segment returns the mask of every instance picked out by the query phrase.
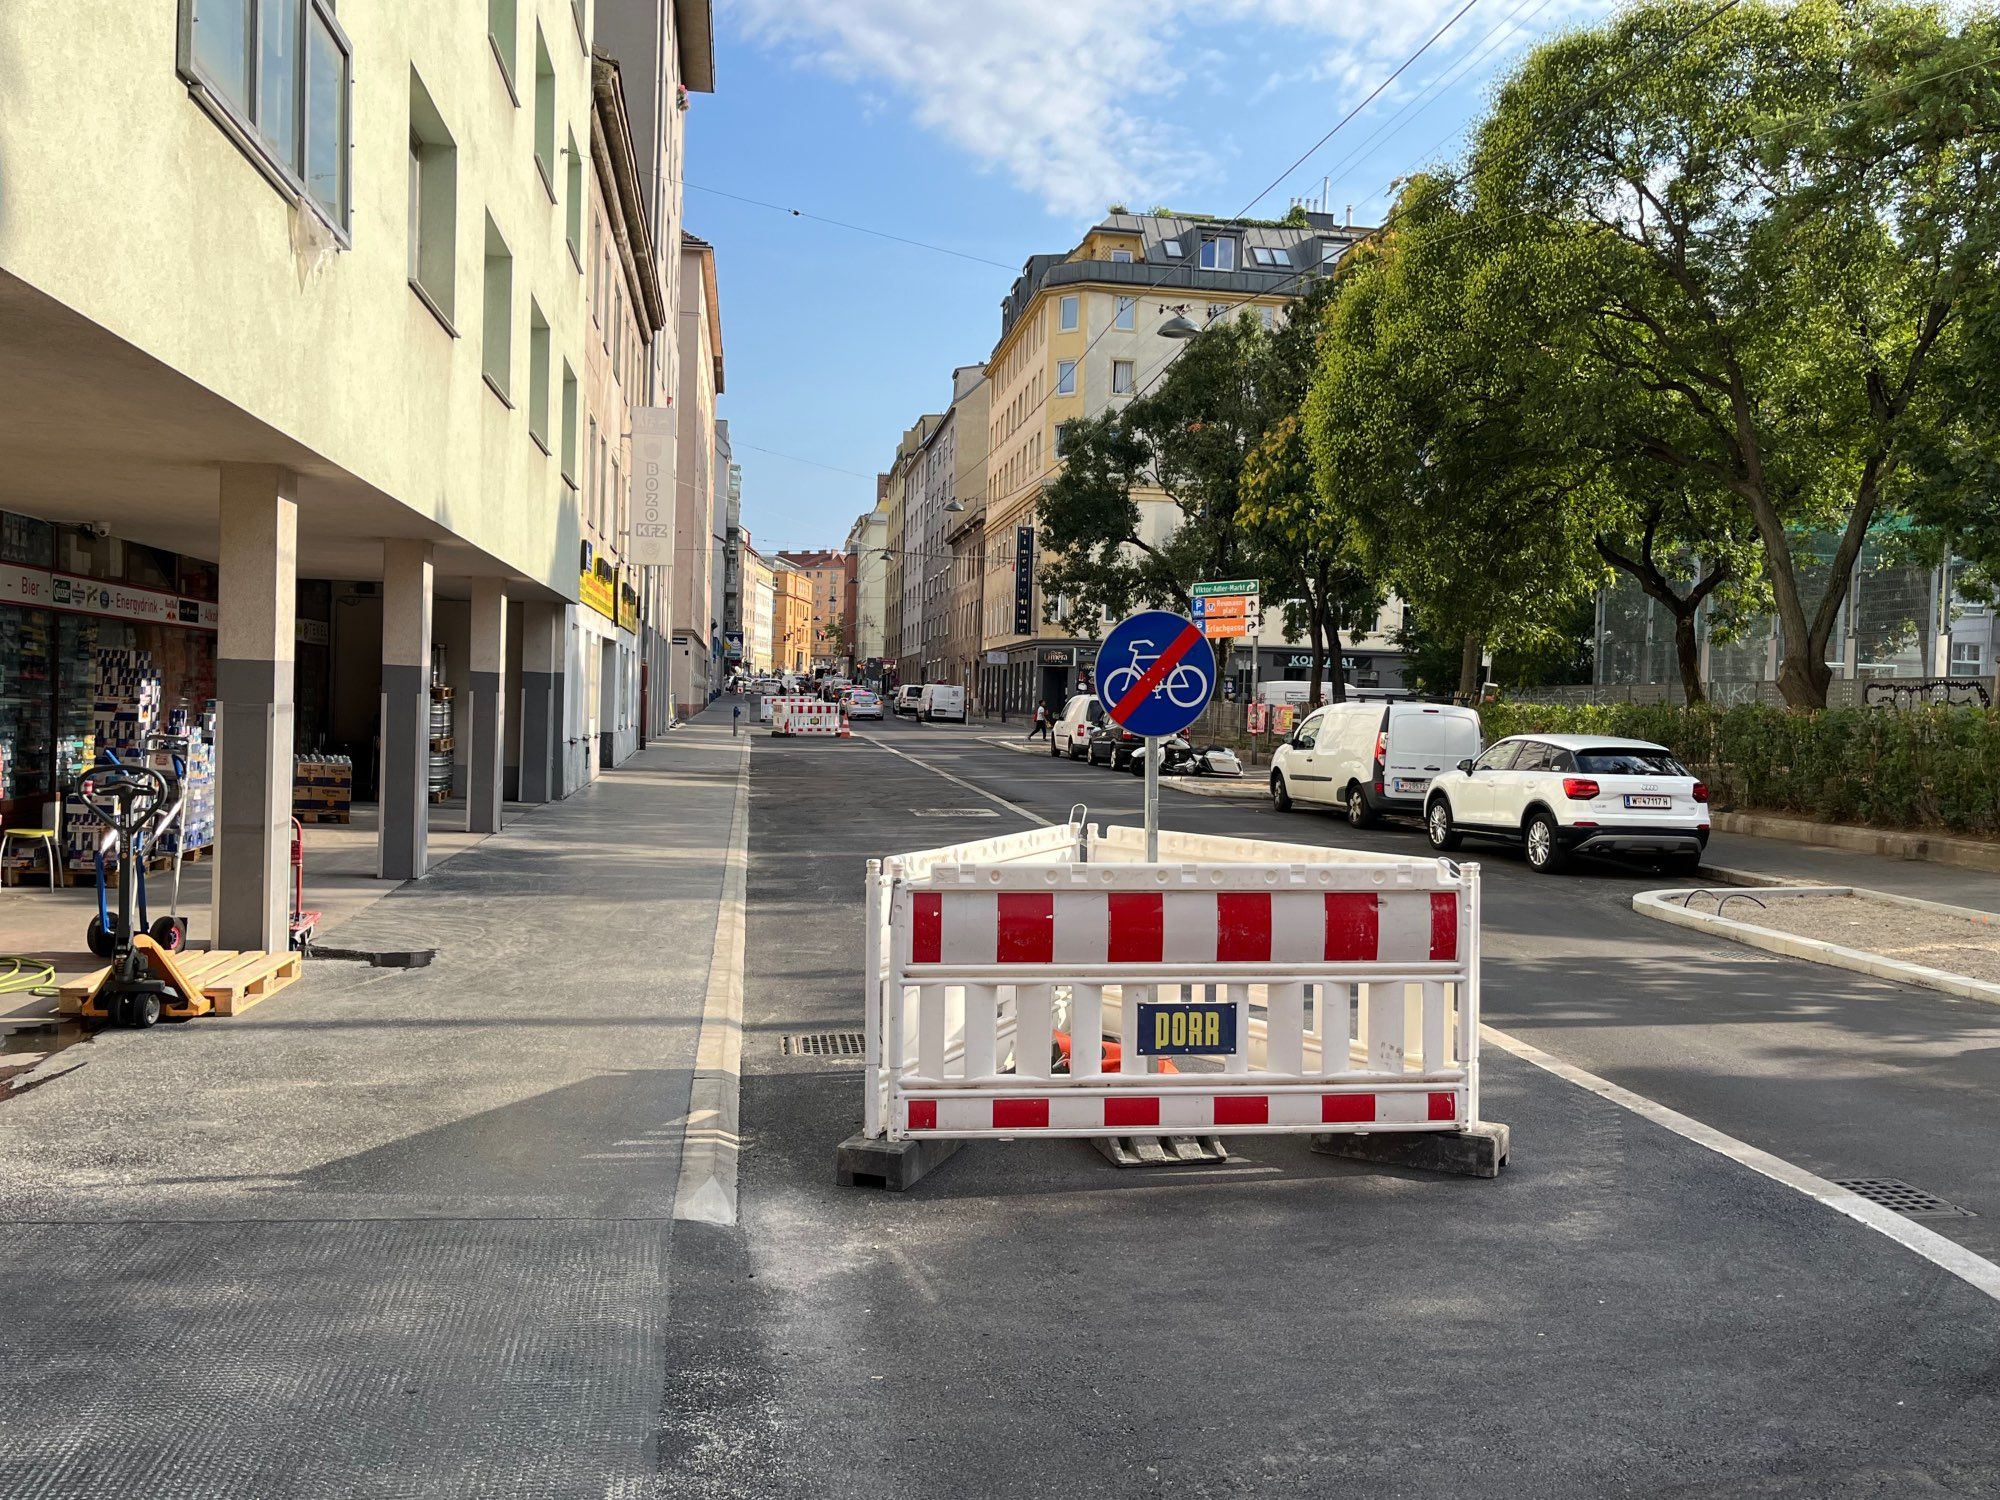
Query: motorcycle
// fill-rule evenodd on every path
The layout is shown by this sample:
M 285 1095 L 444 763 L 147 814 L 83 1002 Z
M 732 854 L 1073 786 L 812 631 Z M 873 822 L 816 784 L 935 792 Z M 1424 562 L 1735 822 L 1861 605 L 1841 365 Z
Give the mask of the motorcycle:
M 1240 760 L 1234 752 L 1220 745 L 1213 745 L 1197 751 L 1185 737 L 1177 735 L 1162 739 L 1159 744 L 1160 775 L 1203 775 L 1223 777 L 1241 777 L 1243 773 Z M 1132 753 L 1128 768 L 1136 775 L 1144 775 L 1147 751 L 1142 749 Z

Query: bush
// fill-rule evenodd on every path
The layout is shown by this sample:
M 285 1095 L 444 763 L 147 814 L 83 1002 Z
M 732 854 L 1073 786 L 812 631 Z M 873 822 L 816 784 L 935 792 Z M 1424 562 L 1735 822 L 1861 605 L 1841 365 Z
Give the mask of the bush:
M 1731 708 L 1614 704 L 1566 705 L 1500 702 L 1481 709 L 1488 740 L 1520 733 L 1580 733 L 1644 739 L 1665 745 L 1707 782 L 1719 807 L 1780 812 L 1827 821 L 1855 822 L 1902 828 L 1938 827 L 1974 834 L 2000 833 L 2000 710 L 1938 707 L 1907 711 L 1844 708 L 1804 714 L 1758 704 Z

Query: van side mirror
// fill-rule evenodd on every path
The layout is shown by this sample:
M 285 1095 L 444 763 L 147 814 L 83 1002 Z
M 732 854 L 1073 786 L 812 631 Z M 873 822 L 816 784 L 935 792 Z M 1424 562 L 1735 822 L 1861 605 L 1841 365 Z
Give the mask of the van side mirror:
M 1457 770 L 1463 773 L 1470 774 L 1474 768 L 1474 761 L 1470 758 L 1463 758 L 1457 764 Z

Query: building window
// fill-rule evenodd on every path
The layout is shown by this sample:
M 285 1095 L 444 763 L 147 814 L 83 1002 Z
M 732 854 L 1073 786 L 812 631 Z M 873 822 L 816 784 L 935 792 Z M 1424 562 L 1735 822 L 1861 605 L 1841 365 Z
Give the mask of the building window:
M 545 453 L 549 453 L 550 354 L 551 350 L 550 328 L 539 305 L 530 297 L 530 372 L 528 422 L 530 436 Z
M 587 51 L 589 47 L 589 36 L 586 15 L 585 0 L 571 0 L 571 7 L 580 43 Z
M 1134 259 L 1132 251 L 1128 249 L 1114 249 L 1110 255 L 1110 260 L 1114 263 L 1131 263 Z
M 514 83 L 516 68 L 518 30 L 516 0 L 488 0 L 488 17 L 489 39 L 494 57 L 499 66 L 510 96 L 518 108 L 518 95 Z
M 534 150 L 535 161 L 551 203 L 556 200 L 554 168 L 555 144 L 555 77 L 553 65 L 539 25 L 536 29 L 535 119 Z
M 1221 271 L 1233 271 L 1236 267 L 1236 240 L 1227 236 L 1209 236 L 1202 239 L 1200 250 L 1200 268 Z
M 584 177 L 582 160 L 573 132 L 567 138 L 567 184 L 566 243 L 579 274 L 583 273 L 581 244 L 583 219 Z
M 1076 374 L 1077 362 L 1072 360 L 1059 361 L 1056 394 L 1060 396 L 1069 396 L 1076 394 Z
M 1179 259 L 1183 254 L 1183 247 L 1179 238 L 1171 238 L 1162 241 L 1161 248 L 1164 255 L 1170 258 Z
M 578 396 L 578 381 L 566 359 L 563 363 L 563 378 L 561 394 L 561 473 L 566 484 L 573 490 L 577 488 L 576 471 Z
M 1975 677 L 1983 676 L 1985 672 L 1983 644 L 1977 641 L 1953 641 L 1950 648 L 1949 675 L 1956 677 L 1966 676 Z
M 1280 247 L 1259 247 L 1252 247 L 1250 252 L 1253 263 L 1260 266 L 1273 267 L 1283 267 L 1292 264 L 1287 251 Z
M 1076 331 L 1080 324 L 1080 295 L 1070 294 L 1060 298 L 1060 327 L 1062 331 Z
M 1136 298 L 1122 296 L 1117 298 L 1117 302 L 1114 326 L 1121 330 L 1132 330 L 1135 326 L 1134 321 Z
M 1259 306 L 1258 312 L 1265 332 L 1275 331 L 1276 323 L 1276 309 L 1268 305 Z
M 332 0 L 180 0 L 179 72 L 199 100 L 280 189 L 311 201 L 324 219 L 345 237 L 349 213 L 348 163 L 351 135 L 351 45 L 334 18 Z
M 421 298 L 449 328 L 454 317 L 455 289 L 456 146 L 431 98 L 414 69 L 410 75 L 408 279 Z
M 1332 240 L 1323 240 L 1321 244 L 1321 251 L 1320 262 L 1322 267 L 1330 266 L 1337 262 L 1341 256 L 1345 247 L 1343 242 Z
M 484 298 L 482 333 L 482 373 L 487 383 L 502 400 L 511 406 L 511 320 L 512 256 L 489 215 L 485 219 Z
M 1112 391 L 1114 395 L 1130 394 L 1134 390 L 1135 369 L 1134 362 L 1129 360 L 1114 360 L 1112 364 Z

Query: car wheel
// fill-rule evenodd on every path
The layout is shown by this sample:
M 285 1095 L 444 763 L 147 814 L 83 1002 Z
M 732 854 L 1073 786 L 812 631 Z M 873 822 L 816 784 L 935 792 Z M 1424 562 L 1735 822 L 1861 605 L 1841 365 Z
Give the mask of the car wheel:
M 1374 814 L 1367 802 L 1365 794 L 1358 783 L 1352 783 L 1348 789 L 1346 805 L 1347 820 L 1352 827 L 1365 828 L 1371 825 L 1375 820 Z
M 1527 860 L 1530 867 L 1541 873 L 1557 873 L 1567 864 L 1567 858 L 1557 839 L 1557 826 L 1552 816 L 1545 812 L 1535 814 L 1528 822 L 1524 835 Z
M 1294 809 L 1294 804 L 1281 772 L 1273 771 L 1270 780 L 1271 795 L 1274 805 L 1279 812 L 1288 812 Z
M 1426 816 L 1426 829 L 1429 840 L 1433 848 L 1447 852 L 1456 850 L 1462 846 L 1463 837 L 1455 828 L 1448 803 L 1442 796 L 1432 800 Z
M 1052 740 L 1050 746 L 1049 754 L 1051 758 L 1058 758 L 1061 754 L 1060 747 Z

